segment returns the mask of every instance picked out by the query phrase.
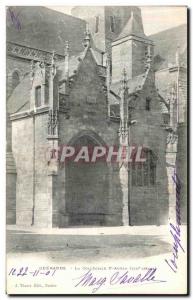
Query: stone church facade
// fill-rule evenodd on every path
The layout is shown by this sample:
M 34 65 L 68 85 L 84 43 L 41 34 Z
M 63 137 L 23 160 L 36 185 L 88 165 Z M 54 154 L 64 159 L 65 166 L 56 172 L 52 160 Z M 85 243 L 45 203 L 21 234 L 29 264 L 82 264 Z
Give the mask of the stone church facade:
M 7 66 L 8 70 L 7 87 L 8 102 L 7 107 L 7 222 L 23 226 L 52 227 L 85 226 L 157 225 L 168 224 L 170 210 L 166 148 L 168 134 L 164 117 L 167 119 L 168 111 L 167 101 L 163 101 L 157 89 L 154 67 L 154 42 L 144 34 L 140 8 L 134 7 L 106 7 L 94 8 L 96 17 L 88 18 L 85 9 L 73 8 L 72 15 L 67 23 L 74 31 L 72 39 L 82 39 L 78 48 L 71 49 L 71 42 L 63 41 L 63 53 L 39 49 L 8 41 L 7 49 L 8 53 Z M 144 146 L 147 160 L 141 164 L 131 164 L 128 169 L 109 162 L 98 162 L 94 164 L 77 164 L 72 161 L 61 166 L 58 160 L 46 159 L 46 149 L 58 149 L 61 145 L 82 146 L 126 146 L 133 145 Z M 164 104 L 165 116 L 162 110 Z

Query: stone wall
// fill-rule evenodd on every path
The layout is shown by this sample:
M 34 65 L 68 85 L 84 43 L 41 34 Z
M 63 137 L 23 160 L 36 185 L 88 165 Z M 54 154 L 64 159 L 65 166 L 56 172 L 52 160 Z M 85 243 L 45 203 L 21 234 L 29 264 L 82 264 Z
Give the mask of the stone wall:
M 9 224 L 15 224 L 16 222 L 16 180 L 17 176 L 14 158 L 13 157 L 12 152 L 7 152 L 6 155 L 6 223 Z
M 32 223 L 33 198 L 33 119 L 31 118 L 24 119 L 13 121 L 12 126 L 12 142 L 13 156 L 15 160 L 17 172 L 16 197 L 16 205 L 17 209 L 16 214 L 16 224 L 21 225 L 30 226 Z
M 131 144 L 142 145 L 146 148 L 151 149 L 157 158 L 156 171 L 156 185 L 147 187 L 131 187 L 131 193 L 130 207 L 131 217 L 131 224 L 135 225 L 156 224 L 164 224 L 168 222 L 168 186 L 167 188 L 168 180 L 166 170 L 165 148 L 166 140 L 166 134 L 164 130 L 161 126 L 163 122 L 160 112 L 158 96 L 156 90 L 151 82 L 151 76 L 146 82 L 143 91 L 139 94 L 139 98 L 136 99 L 136 105 L 131 117 L 132 119 L 137 121 L 137 123 L 131 127 L 131 132 L 130 136 Z M 146 111 L 145 106 L 145 101 L 146 97 L 151 97 L 150 107 L 150 111 Z
M 143 39 L 135 37 L 130 36 L 116 41 L 112 43 L 112 82 L 114 82 L 119 81 L 122 76 L 123 69 L 125 68 L 127 71 L 127 75 L 129 79 L 141 74 L 145 72 L 145 65 L 146 55 L 148 45 L 152 45 L 152 42 L 147 39 Z M 153 46 L 151 46 L 151 55 L 153 55 Z
M 180 196 L 179 194 L 180 201 L 181 224 L 187 224 L 187 185 L 188 179 L 187 166 L 188 160 L 187 162 L 188 157 L 187 146 L 187 123 L 183 123 L 178 125 L 178 144 L 177 148 L 176 165 L 176 171 L 180 181 L 181 185 Z
M 48 113 L 40 113 L 42 114 L 37 114 L 32 117 L 21 118 L 17 120 L 12 121 L 13 129 L 13 139 L 12 143 L 13 147 L 13 155 L 16 163 L 17 175 L 16 196 L 17 210 L 16 221 L 17 225 L 32 225 L 44 227 L 52 226 L 52 176 L 49 176 L 49 170 L 46 158 L 46 149 L 48 148 L 47 133 L 47 127 Z

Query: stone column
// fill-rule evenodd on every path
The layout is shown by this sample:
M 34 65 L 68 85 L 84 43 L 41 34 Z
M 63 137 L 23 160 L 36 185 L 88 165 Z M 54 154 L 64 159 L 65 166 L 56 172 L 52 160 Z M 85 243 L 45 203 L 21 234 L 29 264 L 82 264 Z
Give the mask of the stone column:
M 176 222 L 176 190 L 175 185 L 173 181 L 172 177 L 174 174 L 174 172 L 176 164 L 176 156 L 177 146 L 177 142 L 173 144 L 169 143 L 167 146 L 166 155 L 167 171 L 168 181 L 169 201 L 169 222 Z
M 129 219 L 128 202 L 128 171 L 127 169 L 123 164 L 119 171 L 120 176 L 120 180 L 123 197 L 122 200 L 122 225 L 124 226 L 128 226 L 129 224 Z

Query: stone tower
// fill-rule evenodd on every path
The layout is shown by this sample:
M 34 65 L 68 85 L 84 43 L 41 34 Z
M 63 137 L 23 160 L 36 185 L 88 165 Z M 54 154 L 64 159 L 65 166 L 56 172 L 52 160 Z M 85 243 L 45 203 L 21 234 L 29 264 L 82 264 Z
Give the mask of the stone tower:
M 147 61 L 150 62 L 153 55 L 153 42 L 146 37 L 144 33 L 141 16 L 140 10 L 132 10 L 130 17 L 127 23 L 121 32 L 112 43 L 112 82 L 118 81 L 121 77 L 121 73 L 124 68 L 126 69 L 128 75 L 128 79 L 132 79 L 132 78 L 141 74 L 145 72 L 147 67 Z
M 128 7 L 124 6 L 105 6 L 107 7 L 97 6 L 80 7 L 75 7 L 71 10 L 72 15 L 85 20 L 89 25 L 89 29 L 91 33 L 95 46 L 104 53 L 106 52 L 110 54 L 111 52 L 111 45 L 112 41 L 116 39 L 121 33 L 131 17 L 132 11 L 135 15 L 136 21 L 141 31 L 143 32 L 143 28 L 140 8 L 131 6 Z

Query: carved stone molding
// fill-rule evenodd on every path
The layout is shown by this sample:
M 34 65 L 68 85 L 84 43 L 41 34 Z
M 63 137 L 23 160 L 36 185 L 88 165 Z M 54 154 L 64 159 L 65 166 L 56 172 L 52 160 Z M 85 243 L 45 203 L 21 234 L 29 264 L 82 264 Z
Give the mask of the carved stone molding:
M 58 136 L 58 111 L 56 110 L 51 110 L 49 111 L 48 126 L 48 136 Z
M 48 64 L 50 64 L 52 63 L 53 53 L 51 52 L 46 51 L 30 47 L 14 43 L 10 42 L 7 42 L 7 55 L 10 56 L 22 58 L 24 59 L 37 61 L 44 62 Z M 57 54 L 55 54 L 55 59 L 58 60 L 64 60 L 64 56 Z
M 172 145 L 176 143 L 177 143 L 178 139 L 178 135 L 176 133 L 172 132 L 170 132 L 167 137 L 167 139 L 166 144 L 169 145 L 167 144 L 172 144 Z

